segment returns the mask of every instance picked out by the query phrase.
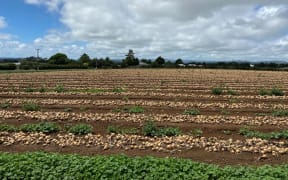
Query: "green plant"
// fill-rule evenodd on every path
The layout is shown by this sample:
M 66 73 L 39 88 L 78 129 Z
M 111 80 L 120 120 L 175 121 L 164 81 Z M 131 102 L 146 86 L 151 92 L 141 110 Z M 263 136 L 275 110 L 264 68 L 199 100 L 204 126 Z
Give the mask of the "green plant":
M 1 168 L 0 179 L 116 179 L 167 179 L 171 180 L 184 179 L 247 179 L 279 179 L 283 180 L 288 179 L 287 164 L 280 165 L 250 166 L 239 165 L 237 166 L 221 166 L 205 163 L 195 162 L 188 159 L 166 157 L 168 158 L 160 158 L 148 156 L 142 157 L 129 157 L 124 155 L 96 156 L 83 156 L 75 154 L 48 153 L 42 152 L 14 153 L 0 152 Z
M 66 108 L 65 107 L 64 112 L 72 112 L 72 108 Z
M 226 135 L 231 135 L 233 133 L 229 130 L 223 130 L 222 132 Z
M 236 91 L 232 90 L 233 89 L 228 89 L 227 92 L 228 95 L 237 95 Z
M 69 127 L 68 132 L 76 135 L 83 135 L 88 134 L 93 132 L 93 127 L 91 125 L 87 124 L 76 124 L 78 125 L 73 125 Z
M 158 129 L 157 127 L 153 121 L 149 120 L 150 121 L 145 121 L 143 127 L 143 134 L 146 136 L 151 136 L 149 137 L 157 136 L 158 134 Z
M 222 115 L 229 115 L 231 113 L 225 109 L 221 109 L 220 112 Z
M 48 91 L 48 90 L 46 87 L 42 86 L 41 86 L 39 90 L 40 93 L 43 93 Z
M 213 87 L 211 91 L 213 95 L 221 95 L 223 93 L 223 89 L 220 87 Z
M 266 89 L 260 89 L 259 91 L 259 95 L 263 96 L 267 95 L 271 96 L 269 95 L 272 95 L 271 91 L 270 91 Z
M 40 107 L 37 103 L 33 102 L 24 102 L 22 106 L 22 109 L 25 111 L 39 111 L 40 109 Z
M 288 110 L 283 110 L 285 109 L 281 110 L 276 110 L 272 112 L 272 116 L 279 117 L 287 117 L 288 115 Z
M 31 86 L 31 85 L 27 87 L 26 87 L 24 91 L 27 92 L 34 92 L 34 90 Z
M 92 88 L 93 89 L 88 89 L 87 92 L 90 93 L 102 93 L 106 91 L 104 89 L 100 89 Z
M 124 96 L 122 99 L 125 101 L 129 101 L 129 97 L 128 96 Z
M 131 106 L 133 107 L 128 107 L 124 108 L 125 111 L 129 113 L 144 113 L 144 111 L 145 111 L 143 107 L 139 106 Z
M 159 128 L 157 135 L 158 136 L 176 136 L 181 134 L 182 133 L 180 129 L 179 128 L 171 127 L 167 127 L 163 128 Z
M 186 115 L 199 115 L 200 113 L 200 111 L 198 109 L 194 108 L 192 109 L 186 109 L 183 114 Z
M 155 136 L 174 136 L 178 135 L 182 133 L 180 129 L 178 128 L 172 127 L 168 127 L 160 128 L 155 125 L 153 121 L 149 120 L 149 121 L 144 122 L 143 129 L 143 134 L 146 136 L 154 137 Z
M 41 122 L 43 123 L 33 124 L 24 124 L 20 126 L 20 130 L 24 132 L 41 132 L 46 134 L 55 133 L 59 131 L 60 129 L 60 128 L 57 124 L 50 122 Z
M 88 110 L 90 108 L 88 107 L 80 107 L 80 111 L 83 112 Z
M 282 90 L 274 87 L 273 89 L 272 87 L 271 93 L 272 95 L 279 96 L 283 96 L 284 94 Z
M 115 108 L 111 111 L 117 113 L 122 112 L 122 109 L 118 108 Z
M 12 105 L 8 102 L 10 101 L 6 101 L 2 103 L 1 103 L 0 107 L 3 109 L 6 109 L 10 107 Z
M 15 132 L 19 130 L 15 127 L 15 126 L 7 124 L 0 124 L 0 132 L 4 132 L 2 131 L 7 132 Z
M 123 88 L 113 88 L 112 91 L 113 92 L 119 93 L 127 91 Z
M 134 134 L 138 133 L 138 130 L 135 128 L 121 128 L 117 126 L 111 126 L 113 125 L 107 127 L 107 133 L 123 134 Z
M 246 127 L 242 127 L 239 131 L 240 134 L 245 136 L 246 137 L 254 137 L 264 139 L 279 139 L 283 138 L 288 139 L 288 130 L 283 130 L 279 132 L 275 132 L 265 133 L 257 131 L 251 130 L 250 128 Z
M 55 88 L 55 91 L 58 93 L 62 93 L 66 91 L 65 87 L 61 84 L 59 86 L 58 84 Z
M 199 137 L 203 134 L 203 131 L 200 129 L 193 129 L 195 130 L 191 130 L 190 133 L 190 134 L 194 136 Z

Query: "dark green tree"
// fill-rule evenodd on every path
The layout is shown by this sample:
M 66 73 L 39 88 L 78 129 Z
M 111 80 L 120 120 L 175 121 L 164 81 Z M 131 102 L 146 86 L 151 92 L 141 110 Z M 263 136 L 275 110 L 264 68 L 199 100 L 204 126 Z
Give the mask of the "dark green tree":
M 182 58 L 181 60 L 180 58 L 176 60 L 175 63 L 176 65 L 181 64 L 183 64 Z
M 64 65 L 69 63 L 69 60 L 66 54 L 60 53 L 56 53 L 55 55 L 51 56 L 48 60 L 49 63 L 51 64 Z
M 79 63 L 83 65 L 84 64 L 90 64 L 91 62 L 91 60 L 89 56 L 85 53 L 82 55 L 80 55 L 82 56 L 78 59 Z
M 165 64 L 165 59 L 161 56 L 160 56 L 156 58 L 155 61 L 156 64 L 161 65 Z
M 134 54 L 133 50 L 129 49 L 128 54 L 124 56 L 126 56 L 126 57 L 122 62 L 122 67 L 133 66 L 139 65 L 139 61 L 138 58 L 135 58 L 135 52 Z

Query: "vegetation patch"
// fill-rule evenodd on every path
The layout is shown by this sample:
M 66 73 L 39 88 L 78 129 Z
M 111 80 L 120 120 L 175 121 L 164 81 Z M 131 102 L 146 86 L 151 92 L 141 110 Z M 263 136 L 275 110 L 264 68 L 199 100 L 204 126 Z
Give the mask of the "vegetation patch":
M 153 121 L 149 120 L 150 121 L 146 121 L 143 126 L 143 134 L 146 136 L 154 137 L 155 136 L 159 137 L 164 136 L 176 136 L 181 134 L 182 133 L 180 129 L 179 128 L 169 127 L 165 127 L 163 128 L 157 127 Z
M 76 135 L 85 135 L 93 132 L 93 127 L 91 125 L 87 124 L 76 124 L 78 125 L 73 125 L 69 127 L 68 128 L 68 132 L 73 134 Z
M 272 112 L 272 116 L 279 117 L 287 117 L 288 115 L 288 111 L 286 110 L 276 110 Z
M 269 165 L 258 167 L 230 166 L 220 167 L 216 165 L 194 162 L 190 160 L 171 158 L 137 157 L 128 157 L 123 155 L 109 156 L 97 156 L 91 157 L 76 155 L 63 155 L 52 153 L 35 152 L 33 153 L 14 154 L 10 153 L 0 153 L 0 179 L 84 179 L 140 179 L 169 179 L 173 180 L 180 179 L 288 179 L 288 165 L 270 166 Z
M 285 130 L 278 132 L 262 133 L 264 132 L 254 131 L 252 130 L 247 127 L 243 127 L 245 128 L 241 128 L 239 132 L 240 134 L 245 136 L 246 137 L 254 137 L 264 139 L 287 139 L 288 137 L 288 130 Z
M 41 122 L 43 123 L 33 124 L 25 124 L 21 126 L 20 127 L 19 129 L 24 132 L 41 132 L 47 134 L 55 133 L 59 131 L 60 129 L 60 127 L 56 124 L 52 122 Z
M 22 109 L 25 111 L 39 111 L 41 109 L 39 105 L 37 103 L 33 102 L 24 102 L 22 106 Z
M 193 116 L 201 114 L 200 113 L 200 111 L 198 109 L 194 108 L 192 109 L 186 109 L 183 114 L 186 115 L 193 115 Z
M 223 89 L 220 87 L 213 87 L 211 91 L 213 95 L 221 95 L 223 93 Z
M 138 129 L 134 128 L 124 128 L 116 126 L 110 125 L 112 126 L 108 126 L 107 129 L 107 133 L 123 134 L 135 134 L 139 133 Z

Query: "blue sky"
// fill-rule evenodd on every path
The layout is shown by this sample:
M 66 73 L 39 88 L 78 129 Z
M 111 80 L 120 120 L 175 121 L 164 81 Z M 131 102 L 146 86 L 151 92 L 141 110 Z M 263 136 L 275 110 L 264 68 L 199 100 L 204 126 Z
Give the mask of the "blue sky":
M 4 33 L 9 33 L 14 35 L 18 37 L 21 41 L 29 43 L 38 37 L 44 36 L 49 30 L 54 28 L 61 27 L 61 23 L 58 20 L 60 16 L 56 13 L 52 13 L 47 10 L 44 6 L 32 6 L 27 4 L 22 0 L 6 0 L 1 2 L 0 11 L 0 15 L 4 17 L 8 27 L 0 31 Z
M 231 1 L 223 0 L 178 0 L 161 0 L 157 1 L 151 0 L 73 0 L 2 0 L 0 4 L 0 57 L 27 57 L 36 55 L 35 49 L 40 48 L 40 56 L 48 58 L 58 52 L 66 53 L 70 58 L 77 59 L 85 52 L 92 57 L 108 57 L 122 59 L 129 49 L 133 49 L 137 57 L 153 59 L 160 55 L 168 59 L 175 59 L 180 58 L 190 60 L 219 60 L 223 61 L 236 60 L 263 61 L 280 60 L 288 61 L 288 0 L 235 0 Z

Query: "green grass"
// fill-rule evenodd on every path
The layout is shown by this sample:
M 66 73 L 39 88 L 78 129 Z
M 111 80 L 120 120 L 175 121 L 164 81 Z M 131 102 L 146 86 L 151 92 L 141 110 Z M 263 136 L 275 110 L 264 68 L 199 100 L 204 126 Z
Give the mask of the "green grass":
M 62 154 L 38 152 L 17 154 L 18 153 L 6 153 L 0 152 L 0 179 L 111 179 L 115 180 L 126 179 L 133 179 L 138 180 L 149 179 L 167 179 L 171 180 L 188 179 L 199 179 L 203 180 L 214 179 L 247 179 L 288 179 L 288 165 L 283 165 L 271 166 L 267 165 L 258 167 L 246 166 L 226 166 L 222 167 L 210 164 L 194 162 L 190 160 L 171 158 L 139 157 L 130 157 L 122 155 L 104 156 L 85 156 L 66 154 Z

